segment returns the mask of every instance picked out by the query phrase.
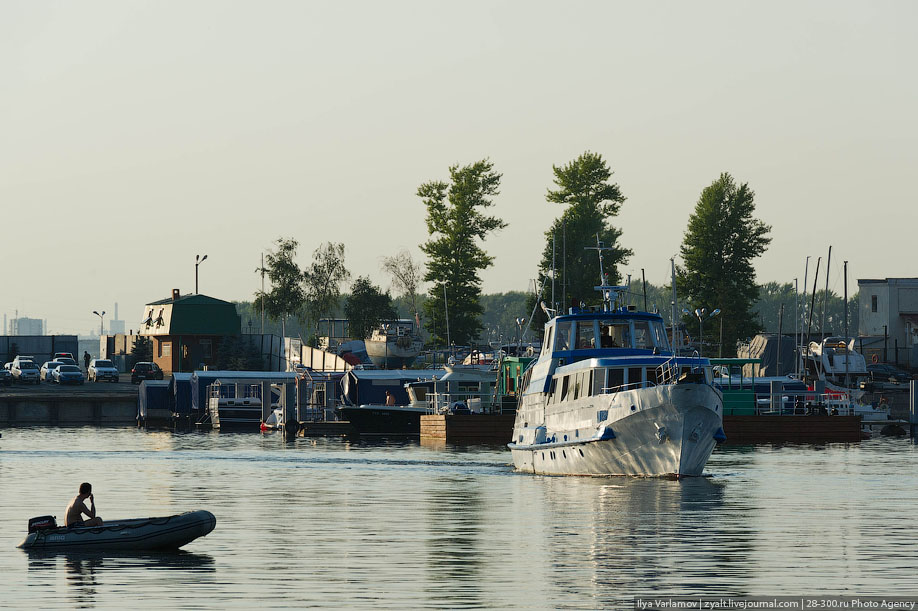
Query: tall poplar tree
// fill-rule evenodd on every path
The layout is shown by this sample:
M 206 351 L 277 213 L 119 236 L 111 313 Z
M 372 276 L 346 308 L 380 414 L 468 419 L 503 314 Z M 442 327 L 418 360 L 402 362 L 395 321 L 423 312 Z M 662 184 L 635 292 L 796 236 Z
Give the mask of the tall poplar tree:
M 765 252 L 772 239 L 768 235 L 771 227 L 754 218 L 754 193 L 745 182 L 738 186 L 730 174 L 725 173 L 703 190 L 688 223 L 680 251 L 685 266 L 678 271 L 677 282 L 681 295 L 692 304 L 692 310 L 705 307 L 708 312 L 720 308 L 722 321 L 711 321 L 704 334 L 717 333 L 723 324 L 723 356 L 735 355 L 736 340 L 749 338 L 760 330 L 760 324 L 752 309 L 759 297 L 752 260 Z M 691 329 L 698 324 L 696 319 L 688 317 L 685 321 Z
M 610 250 L 603 253 L 604 270 L 610 284 L 618 284 L 620 280 L 617 267 L 625 263 L 633 253 L 619 243 L 621 230 L 611 225 L 610 220 L 619 213 L 621 206 L 626 199 L 617 184 L 609 181 L 613 173 L 600 154 L 587 151 L 564 166 L 553 166 L 554 180 L 557 189 L 547 191 L 546 201 L 567 206 L 545 234 L 546 242 L 539 268 L 539 280 L 546 287 L 541 296 L 548 304 L 551 300 L 551 269 L 555 264 L 555 300 L 560 311 L 564 312 L 571 302 L 599 303 L 601 296 L 594 288 L 600 281 L 597 252 L 586 248 L 596 246 L 597 238 Z M 533 327 L 539 335 L 546 317 L 537 307 Z M 534 303 L 534 297 L 529 304 L 530 309 Z
M 479 245 L 490 233 L 507 226 L 501 219 L 483 214 L 482 210 L 493 206 L 492 198 L 499 193 L 501 175 L 493 170 L 493 164 L 487 159 L 462 167 L 455 165 L 449 168 L 450 182 L 432 181 L 422 184 L 417 191 L 427 210 L 427 226 L 430 239 L 420 247 L 428 258 L 424 280 L 430 283 L 429 297 L 424 304 L 428 330 L 437 344 L 447 345 L 447 310 L 449 338 L 452 342 L 461 345 L 468 344 L 480 333 L 483 308 L 480 304 L 481 286 L 480 271 L 492 265 L 493 259 Z

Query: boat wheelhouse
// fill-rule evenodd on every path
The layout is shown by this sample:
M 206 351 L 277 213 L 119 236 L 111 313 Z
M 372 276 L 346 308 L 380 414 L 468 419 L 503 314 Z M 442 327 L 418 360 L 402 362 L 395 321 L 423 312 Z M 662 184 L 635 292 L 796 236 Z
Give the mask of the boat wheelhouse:
M 600 286 L 605 302 L 603 307 L 571 309 L 569 314 L 555 317 L 546 324 L 542 351 L 522 380 L 522 393 L 510 447 L 517 470 L 547 474 L 608 475 L 700 475 L 716 443 L 723 440 L 721 392 L 713 386 L 710 362 L 698 356 L 675 357 L 666 335 L 664 322 L 660 314 L 637 311 L 634 306 L 613 307 L 619 293 L 628 287 Z

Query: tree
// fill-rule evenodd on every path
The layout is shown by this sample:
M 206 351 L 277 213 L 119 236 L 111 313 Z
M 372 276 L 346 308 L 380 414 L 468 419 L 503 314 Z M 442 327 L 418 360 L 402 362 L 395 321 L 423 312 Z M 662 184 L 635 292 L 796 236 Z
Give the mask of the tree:
M 421 266 L 414 261 L 409 251 L 403 250 L 393 256 L 383 258 L 382 267 L 392 278 L 393 287 L 410 301 L 413 313 L 418 314 L 418 291 L 421 281 Z
M 501 219 L 483 214 L 480 210 L 491 207 L 493 203 L 491 198 L 499 193 L 501 174 L 494 172 L 492 163 L 487 159 L 462 167 L 456 165 L 449 167 L 450 183 L 435 181 L 422 184 L 417 191 L 427 210 L 427 226 L 430 239 L 420 247 L 428 257 L 427 268 L 424 280 L 432 284 L 424 307 L 430 331 L 435 342 L 444 345 L 450 340 L 459 344 L 467 344 L 480 332 L 482 308 L 479 302 L 481 293 L 479 272 L 492 265 L 493 259 L 477 243 L 486 239 L 487 235 L 506 226 Z
M 622 231 L 610 225 L 609 220 L 617 215 L 625 199 L 617 184 L 609 182 L 612 172 L 601 155 L 587 151 L 565 166 L 553 166 L 555 190 L 548 189 L 546 197 L 547 201 L 568 206 L 545 234 L 547 241 L 539 268 L 540 282 L 550 287 L 553 260 L 555 264 L 556 299 L 562 312 L 571 300 L 598 303 L 602 296 L 593 288 L 600 283 L 597 251 L 585 249 L 596 246 L 597 237 L 609 251 L 603 253 L 604 270 L 610 284 L 617 284 L 619 280 L 617 265 L 625 264 L 633 252 L 618 244 Z M 544 297 L 551 297 L 549 287 Z
M 135 364 L 139 362 L 149 362 L 153 360 L 152 342 L 150 338 L 145 336 L 137 336 L 131 351 L 132 362 Z
M 293 239 L 278 238 L 276 242 L 278 248 L 273 252 L 269 251 L 266 257 L 266 266 L 255 270 L 267 274 L 271 284 L 270 292 L 256 291 L 255 309 L 264 307 L 265 313 L 273 319 L 280 319 L 282 326 L 282 335 L 286 337 L 286 320 L 289 315 L 301 314 L 306 296 L 303 286 L 303 274 L 294 260 L 299 243 Z
M 306 311 L 312 321 L 314 333 L 318 330 L 318 322 L 320 318 L 328 317 L 337 307 L 340 296 L 340 284 L 348 279 L 350 275 L 344 264 L 344 244 L 327 242 L 316 249 L 313 254 L 313 261 L 309 268 L 302 273 L 306 291 Z
M 359 277 L 353 283 L 351 291 L 345 302 L 344 311 L 348 321 L 349 332 L 351 337 L 362 339 L 368 338 L 371 333 L 382 321 L 395 319 L 398 315 L 393 308 L 391 298 L 388 292 L 383 293 L 379 288 L 372 284 L 368 277 Z
M 746 183 L 737 186 L 730 174 L 724 173 L 702 192 L 688 223 L 681 249 L 684 267 L 678 270 L 677 285 L 682 295 L 692 304 L 692 308 L 721 309 L 725 357 L 735 353 L 736 340 L 750 338 L 761 328 L 752 307 L 759 297 L 752 260 L 764 253 L 772 239 L 768 235 L 771 227 L 752 217 L 755 209 L 753 192 Z

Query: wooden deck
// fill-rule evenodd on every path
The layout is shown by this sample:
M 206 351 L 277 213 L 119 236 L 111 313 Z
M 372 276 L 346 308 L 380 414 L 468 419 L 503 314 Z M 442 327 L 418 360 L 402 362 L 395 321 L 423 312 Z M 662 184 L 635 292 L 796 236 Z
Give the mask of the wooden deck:
M 420 434 L 422 442 L 426 440 L 442 440 L 446 442 L 473 442 L 508 443 L 511 439 L 515 414 L 494 415 L 476 414 L 460 414 L 458 415 L 422 415 L 420 425 L 421 429 Z

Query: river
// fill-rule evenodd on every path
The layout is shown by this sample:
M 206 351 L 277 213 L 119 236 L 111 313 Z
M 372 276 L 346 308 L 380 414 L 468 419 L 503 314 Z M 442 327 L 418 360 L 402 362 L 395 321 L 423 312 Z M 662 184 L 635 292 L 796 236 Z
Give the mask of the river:
M 416 443 L 364 444 L 333 438 L 284 440 L 278 434 L 156 431 L 88 427 L 3 429 L 0 441 L 0 567 L 5 585 L 0 607 L 7 608 L 320 608 L 494 608 L 563 609 L 630 608 L 635 597 L 669 595 L 709 596 L 854 594 L 859 595 L 915 595 L 918 549 L 914 542 L 918 493 L 918 449 L 907 439 L 875 439 L 856 444 L 718 447 L 702 477 L 680 481 L 636 478 L 543 477 L 514 473 L 508 451 L 500 447 L 427 446 Z M 168 515 L 192 509 L 208 509 L 217 516 L 216 530 L 177 553 L 137 555 L 34 555 L 15 548 L 25 535 L 28 517 L 54 513 L 62 522 L 65 507 L 83 480 L 91 482 L 102 519 Z

